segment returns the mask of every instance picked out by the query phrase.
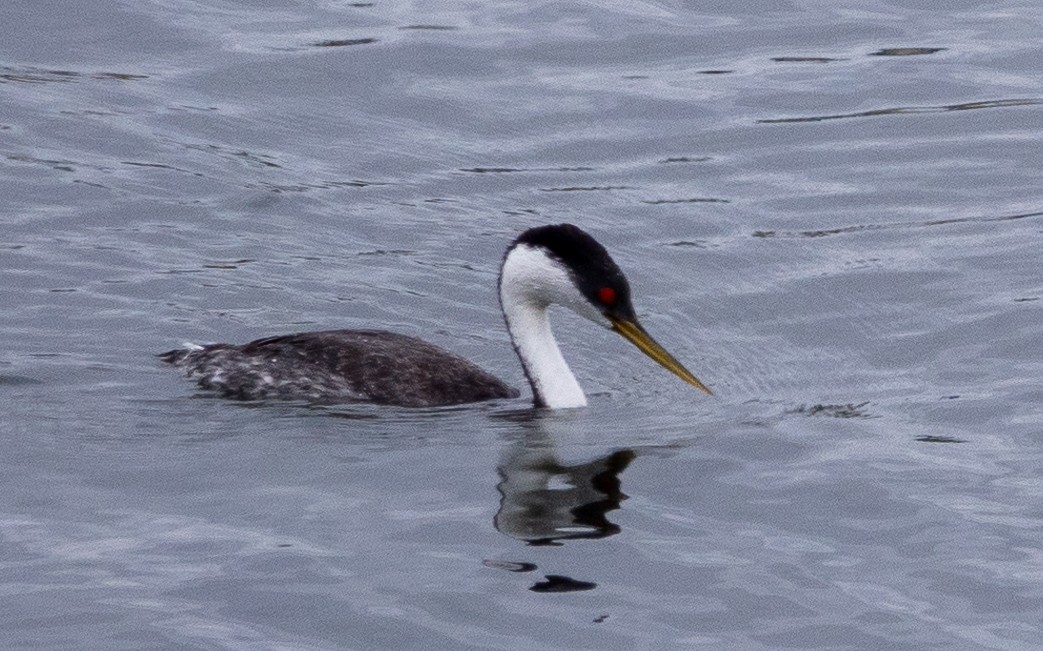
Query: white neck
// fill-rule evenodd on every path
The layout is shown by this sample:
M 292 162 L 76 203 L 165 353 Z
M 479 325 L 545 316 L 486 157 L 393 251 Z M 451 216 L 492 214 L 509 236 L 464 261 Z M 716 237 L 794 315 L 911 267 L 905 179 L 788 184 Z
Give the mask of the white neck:
M 536 404 L 554 409 L 582 407 L 588 404 L 583 391 L 560 351 L 552 332 L 548 316 L 548 308 L 551 303 L 569 303 L 574 299 L 569 293 L 579 294 L 565 270 L 540 250 L 520 244 L 510 251 L 504 261 L 500 281 L 500 297 L 507 327 L 533 390 Z
M 563 408 L 584 407 L 587 402 L 584 392 L 562 355 L 551 330 L 547 309 L 531 305 L 517 304 L 508 309 L 505 305 L 504 311 L 508 327 L 516 350 L 521 360 L 533 390 L 537 404 L 554 409 Z

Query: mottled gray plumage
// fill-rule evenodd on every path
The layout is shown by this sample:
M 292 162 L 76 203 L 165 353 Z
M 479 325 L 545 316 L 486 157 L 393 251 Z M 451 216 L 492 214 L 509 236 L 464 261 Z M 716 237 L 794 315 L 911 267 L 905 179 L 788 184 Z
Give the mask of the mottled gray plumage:
M 261 339 L 243 345 L 219 344 L 175 350 L 160 355 L 161 359 L 183 369 L 186 377 L 197 381 L 201 387 L 218 391 L 228 397 L 246 400 L 270 399 L 297 400 L 326 403 L 363 402 L 410 407 L 427 407 L 517 397 L 519 392 L 463 358 L 416 338 L 380 330 L 333 330 L 294 334 Z

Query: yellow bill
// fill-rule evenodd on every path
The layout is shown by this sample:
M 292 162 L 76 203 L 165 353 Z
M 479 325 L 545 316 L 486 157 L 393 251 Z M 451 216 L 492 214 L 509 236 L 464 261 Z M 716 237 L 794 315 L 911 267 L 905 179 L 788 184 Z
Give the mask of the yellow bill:
M 708 394 L 712 395 L 712 391 L 698 379 L 649 335 L 636 322 L 614 318 L 609 316 L 613 330 L 618 333 L 662 366 L 693 386 Z

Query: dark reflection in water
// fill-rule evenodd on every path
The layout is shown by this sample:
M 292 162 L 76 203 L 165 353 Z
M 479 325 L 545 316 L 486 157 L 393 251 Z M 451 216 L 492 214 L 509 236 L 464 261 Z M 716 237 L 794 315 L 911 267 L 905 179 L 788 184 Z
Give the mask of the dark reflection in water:
M 948 48 L 938 47 L 901 47 L 899 48 L 885 48 L 877 51 L 870 54 L 870 56 L 912 56 L 933 54 L 944 51 Z
M 620 450 L 588 462 L 570 465 L 561 462 L 550 447 L 522 444 L 512 447 L 498 469 L 502 481 L 496 486 L 501 495 L 501 502 L 494 523 L 498 531 L 533 545 L 560 545 L 562 540 L 603 538 L 620 532 L 619 526 L 609 521 L 606 514 L 619 508 L 626 495 L 621 491 L 619 475 L 629 464 L 636 454 L 631 450 Z
M 493 569 L 500 569 L 517 573 L 522 573 L 534 571 L 538 568 L 534 563 L 524 562 L 518 562 L 495 560 L 484 560 L 482 564 Z
M 15 386 L 38 385 L 44 384 L 39 380 L 30 377 L 17 375 L 0 375 L 0 386 Z
M 789 231 L 759 230 L 753 232 L 752 236 L 757 238 L 796 237 L 818 238 L 828 236 L 848 234 L 871 230 L 891 230 L 925 228 L 970 223 L 1006 222 L 1043 217 L 1043 211 L 1032 211 L 1016 214 L 994 215 L 983 215 L 930 220 L 910 223 L 906 222 L 891 222 L 845 226 L 822 230 Z
M 38 84 L 58 82 L 60 83 L 80 81 L 89 79 L 105 81 L 134 81 L 148 79 L 148 75 L 122 72 L 107 71 L 85 72 L 57 69 L 50 69 L 27 66 L 0 66 L 0 84 L 9 82 Z
M 965 443 L 967 440 L 955 437 L 939 435 L 924 435 L 916 437 L 915 440 L 919 442 L 932 443 Z
M 569 592 L 590 590 L 596 587 L 597 584 L 589 582 L 577 580 L 566 576 L 558 575 L 546 575 L 545 580 L 535 584 L 529 589 L 535 592 Z
M 837 404 L 821 404 L 807 405 L 803 404 L 786 411 L 787 414 L 798 414 L 810 416 L 824 416 L 840 418 L 871 418 L 872 416 L 867 408 L 869 401 L 859 403 Z
M 984 109 L 1005 108 L 1029 106 L 1035 106 L 1043 104 L 1043 99 L 1032 97 L 979 101 L 945 105 L 915 106 L 908 106 L 892 107 L 849 113 L 795 117 L 757 119 L 756 123 L 767 124 L 819 122 L 831 120 L 913 114 L 938 113 Z
M 544 419 L 539 412 L 511 413 L 507 418 L 520 424 L 521 437 L 509 445 L 497 469 L 501 480 L 496 487 L 502 499 L 493 523 L 498 531 L 533 546 L 561 546 L 565 540 L 603 538 L 620 533 L 620 527 L 608 519 L 609 512 L 616 510 L 627 497 L 621 490 L 620 475 L 637 455 L 632 449 L 616 450 L 586 462 L 569 464 L 562 461 L 556 450 L 554 437 L 547 430 L 553 428 L 554 418 Z M 556 593 L 594 590 L 598 584 L 558 574 L 545 574 L 544 580 L 533 583 L 528 589 L 534 592 Z M 531 572 L 539 568 L 530 562 L 485 560 L 485 566 L 515 572 Z
M 318 47 L 340 47 L 371 44 L 377 42 L 377 38 L 368 38 L 333 39 L 316 42 L 311 45 Z
M 770 59 L 775 62 L 790 63 L 829 63 L 845 60 L 836 58 L 826 57 L 796 56 L 777 56 Z

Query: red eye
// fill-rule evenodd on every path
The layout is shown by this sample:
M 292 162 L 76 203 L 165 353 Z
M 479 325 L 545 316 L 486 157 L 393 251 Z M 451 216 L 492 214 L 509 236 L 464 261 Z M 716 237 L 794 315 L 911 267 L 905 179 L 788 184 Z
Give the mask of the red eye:
M 616 291 L 610 287 L 603 287 L 598 292 L 598 298 L 603 304 L 610 305 L 615 303 L 616 299 Z

